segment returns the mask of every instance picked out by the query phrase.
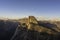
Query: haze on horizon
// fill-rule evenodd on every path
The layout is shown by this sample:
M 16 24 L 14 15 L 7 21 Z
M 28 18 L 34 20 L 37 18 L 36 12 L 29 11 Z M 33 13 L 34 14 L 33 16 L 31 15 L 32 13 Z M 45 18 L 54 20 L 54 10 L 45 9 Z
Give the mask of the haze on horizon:
M 27 16 L 32 15 L 36 17 L 40 17 L 41 16 L 51 18 L 56 18 L 54 17 L 59 18 L 60 16 L 60 1 L 58 0 L 0 0 L 0 17 L 14 18 L 19 18 Z

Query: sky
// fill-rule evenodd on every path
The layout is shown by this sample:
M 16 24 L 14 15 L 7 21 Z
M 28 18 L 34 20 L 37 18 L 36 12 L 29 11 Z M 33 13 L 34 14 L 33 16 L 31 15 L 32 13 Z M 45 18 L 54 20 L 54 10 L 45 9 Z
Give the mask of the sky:
M 33 16 L 40 17 L 41 16 L 46 17 L 50 17 L 50 18 L 54 17 L 58 17 L 56 18 L 60 17 L 60 0 L 0 0 L 0 17 L 4 17 L 13 18 L 18 18 L 32 15 Z

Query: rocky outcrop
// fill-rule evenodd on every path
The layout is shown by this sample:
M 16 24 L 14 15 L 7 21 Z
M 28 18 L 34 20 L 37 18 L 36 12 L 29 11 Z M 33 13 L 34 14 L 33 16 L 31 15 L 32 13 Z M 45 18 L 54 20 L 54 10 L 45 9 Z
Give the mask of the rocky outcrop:
M 55 26 L 53 27 L 53 24 L 48 24 L 46 23 L 44 24 L 44 23 L 42 25 L 40 25 L 42 23 L 38 22 L 38 20 L 34 16 L 29 16 L 28 18 L 24 19 L 25 20 L 21 19 L 21 21 L 20 21 L 23 24 L 25 23 L 28 26 L 26 27 L 28 30 L 34 30 L 39 32 L 46 32 L 50 34 L 55 34 L 56 32 L 59 32 L 60 30 L 57 29 L 57 27 Z M 43 26 L 43 25 L 46 25 L 46 26 Z M 49 25 L 48 27 L 47 25 Z M 23 21 L 22 20 L 23 20 Z M 23 22 L 24 21 L 24 22 Z

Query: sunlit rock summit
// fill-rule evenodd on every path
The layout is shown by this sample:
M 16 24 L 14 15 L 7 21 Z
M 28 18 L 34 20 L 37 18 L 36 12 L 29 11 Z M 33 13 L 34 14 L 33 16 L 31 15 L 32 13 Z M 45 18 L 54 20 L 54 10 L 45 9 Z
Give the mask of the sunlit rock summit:
M 48 22 L 48 23 L 41 22 L 37 20 L 34 16 L 29 16 L 28 18 L 20 19 L 19 21 L 21 24 L 26 24 L 28 26 L 26 28 L 29 30 L 34 30 L 40 32 L 46 32 L 50 34 L 55 34 L 56 32 L 60 32 L 60 29 L 56 26 L 58 25 L 53 24 Z M 24 25 L 24 26 L 25 26 L 26 25 Z

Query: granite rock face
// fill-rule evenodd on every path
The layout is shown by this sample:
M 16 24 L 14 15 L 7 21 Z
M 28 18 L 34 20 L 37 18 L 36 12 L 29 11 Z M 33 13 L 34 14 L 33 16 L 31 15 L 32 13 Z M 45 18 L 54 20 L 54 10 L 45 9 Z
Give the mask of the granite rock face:
M 58 35 L 51 35 L 47 33 L 43 32 L 39 32 L 32 30 L 27 30 L 26 28 L 22 28 L 18 27 L 16 30 L 15 34 L 12 36 L 11 40 L 59 40 L 60 39 Z
M 37 20 L 34 16 L 29 16 L 29 17 L 25 19 L 21 19 L 20 22 L 20 23 L 24 24 L 24 23 L 28 26 L 26 28 L 29 30 L 34 30 L 40 32 L 46 32 L 50 34 L 55 34 L 56 32 L 60 32 L 60 29 L 57 28 L 57 25 L 49 23 L 42 23 Z M 26 20 L 27 20 L 27 21 L 26 22 Z
M 49 22 L 46 23 L 42 22 L 38 22 L 38 20 L 33 16 L 29 16 L 28 18 L 19 20 L 20 21 L 15 22 L 11 21 L 7 21 L 5 22 L 1 20 L 0 23 L 0 40 L 59 40 L 60 38 L 60 31 L 55 24 L 47 23 Z

